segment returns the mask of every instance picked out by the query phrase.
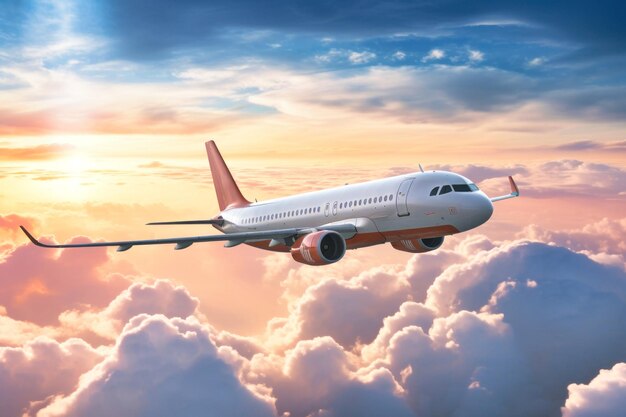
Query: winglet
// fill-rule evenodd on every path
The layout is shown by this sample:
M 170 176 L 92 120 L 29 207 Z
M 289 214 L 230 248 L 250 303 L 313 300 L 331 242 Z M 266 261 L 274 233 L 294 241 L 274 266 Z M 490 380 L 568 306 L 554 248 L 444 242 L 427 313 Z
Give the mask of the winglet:
M 511 175 L 510 177 L 508 177 L 511 190 L 511 193 L 507 195 L 491 198 L 490 197 L 491 202 L 494 202 L 506 199 L 517 197 L 520 195 L 519 189 Z
M 508 177 L 511 189 L 511 194 L 517 196 L 519 196 L 520 195 L 519 190 L 512 176 L 510 176 Z
M 47 247 L 47 245 L 45 245 L 40 242 L 33 237 L 27 230 L 24 226 L 20 225 L 19 227 L 34 245 L 42 247 Z

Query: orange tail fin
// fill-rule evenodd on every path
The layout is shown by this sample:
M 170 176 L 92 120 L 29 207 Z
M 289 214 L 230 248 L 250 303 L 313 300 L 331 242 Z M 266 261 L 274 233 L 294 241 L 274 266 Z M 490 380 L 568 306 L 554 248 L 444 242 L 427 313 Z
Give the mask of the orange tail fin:
M 219 151 L 213 140 L 211 140 L 205 143 L 212 176 L 216 192 L 220 210 L 224 210 L 228 208 L 245 206 L 251 203 L 244 198 L 232 176 Z

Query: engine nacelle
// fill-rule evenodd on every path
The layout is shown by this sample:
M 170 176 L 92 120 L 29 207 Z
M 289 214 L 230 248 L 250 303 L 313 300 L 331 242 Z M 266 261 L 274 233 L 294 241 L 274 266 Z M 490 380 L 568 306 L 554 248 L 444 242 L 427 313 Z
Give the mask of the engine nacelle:
M 327 265 L 339 261 L 344 255 L 346 251 L 346 244 L 345 240 L 339 233 L 332 231 L 320 231 L 308 234 L 300 238 L 295 242 L 290 251 L 293 259 L 301 263 L 312 265 Z
M 444 240 L 444 237 L 436 237 L 434 238 L 413 239 L 407 240 L 402 240 L 391 242 L 391 244 L 395 249 L 408 252 L 415 253 L 421 253 L 431 251 L 439 248 L 442 244 Z

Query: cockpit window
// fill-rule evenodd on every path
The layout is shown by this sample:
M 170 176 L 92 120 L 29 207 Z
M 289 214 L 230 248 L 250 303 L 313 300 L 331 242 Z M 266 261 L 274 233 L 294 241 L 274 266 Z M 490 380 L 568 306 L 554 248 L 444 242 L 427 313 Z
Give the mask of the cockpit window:
M 479 189 L 475 184 L 471 183 L 470 185 L 469 183 L 469 186 L 472 192 L 473 191 L 478 191 Z
M 467 184 L 453 184 L 452 186 L 455 192 L 471 192 L 470 186 Z
M 452 187 L 449 185 L 443 185 L 439 194 L 441 195 L 443 194 L 450 193 L 452 191 Z
M 438 189 L 439 191 L 439 186 L 435 187 L 431 190 L 430 195 L 430 196 L 434 196 L 437 195 Z

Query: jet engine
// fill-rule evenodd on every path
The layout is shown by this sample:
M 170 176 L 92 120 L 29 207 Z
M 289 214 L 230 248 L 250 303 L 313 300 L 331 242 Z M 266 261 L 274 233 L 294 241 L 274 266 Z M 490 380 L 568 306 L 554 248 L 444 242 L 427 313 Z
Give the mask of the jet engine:
M 431 251 L 439 248 L 442 244 L 444 240 L 444 237 L 435 237 L 433 238 L 426 238 L 418 239 L 402 240 L 391 242 L 391 244 L 395 249 L 408 252 L 415 253 L 421 253 Z
M 343 237 L 339 233 L 332 231 L 320 231 L 308 234 L 296 240 L 290 251 L 293 259 L 301 263 L 312 265 L 327 265 L 339 261 L 344 255 L 346 251 L 346 243 Z

